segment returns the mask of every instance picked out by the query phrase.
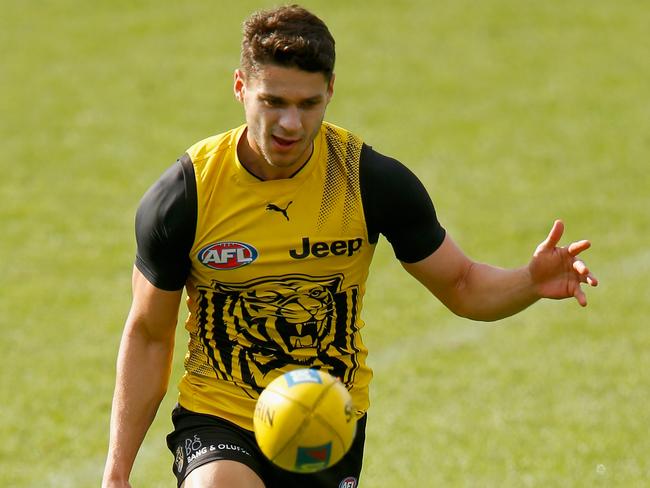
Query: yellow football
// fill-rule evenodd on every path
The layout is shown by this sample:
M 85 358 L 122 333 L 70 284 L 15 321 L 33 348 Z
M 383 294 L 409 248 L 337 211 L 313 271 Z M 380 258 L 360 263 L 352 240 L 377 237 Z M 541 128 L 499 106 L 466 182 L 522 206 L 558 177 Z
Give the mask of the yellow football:
M 286 470 L 302 473 L 316 472 L 327 468 L 338 462 L 350 448 L 356 432 L 356 420 L 353 414 L 352 400 L 348 391 L 342 383 L 327 373 L 312 369 L 299 369 L 284 374 L 273 380 L 263 391 L 258 399 L 254 415 L 254 429 L 257 442 L 264 455 L 275 464 Z

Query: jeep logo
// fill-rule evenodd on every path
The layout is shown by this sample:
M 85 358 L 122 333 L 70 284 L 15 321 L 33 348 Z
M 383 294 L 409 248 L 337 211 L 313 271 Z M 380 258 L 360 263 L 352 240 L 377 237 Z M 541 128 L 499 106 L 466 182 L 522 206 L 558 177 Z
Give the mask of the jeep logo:
M 295 259 L 303 259 L 309 256 L 310 254 L 317 258 L 324 258 L 331 254 L 337 256 L 345 255 L 350 256 L 354 253 L 360 250 L 363 242 L 362 237 L 346 240 L 337 240 L 330 243 L 318 241 L 311 244 L 309 237 L 302 237 L 302 249 L 291 249 L 288 254 Z

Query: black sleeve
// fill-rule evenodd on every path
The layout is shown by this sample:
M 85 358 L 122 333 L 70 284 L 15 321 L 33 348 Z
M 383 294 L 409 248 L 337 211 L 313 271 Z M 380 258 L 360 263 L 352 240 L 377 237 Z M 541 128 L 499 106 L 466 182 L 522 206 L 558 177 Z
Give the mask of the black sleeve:
M 193 166 L 189 157 L 186 153 L 171 167 L 158 180 L 146 193 L 141 201 L 136 214 L 135 228 L 137 245 L 136 266 L 151 283 L 158 288 L 170 291 L 182 289 L 188 275 L 191 263 L 189 254 L 194 241 L 197 219 L 197 192 Z
M 445 231 L 438 221 L 433 203 L 422 183 L 411 171 L 398 161 L 380 154 L 364 144 L 362 148 L 360 164 L 360 179 L 361 193 L 370 243 L 377 242 L 380 233 L 384 235 L 391 244 L 397 259 L 407 263 L 414 263 L 432 254 L 443 243 Z

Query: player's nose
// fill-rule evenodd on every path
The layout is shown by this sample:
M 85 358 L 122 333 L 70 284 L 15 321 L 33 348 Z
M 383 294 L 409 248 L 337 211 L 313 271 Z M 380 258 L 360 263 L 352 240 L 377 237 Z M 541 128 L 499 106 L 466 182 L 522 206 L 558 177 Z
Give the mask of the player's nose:
M 288 107 L 282 111 L 279 121 L 279 124 L 286 133 L 291 134 L 296 133 L 300 131 L 302 127 L 302 123 L 299 109 L 296 107 Z

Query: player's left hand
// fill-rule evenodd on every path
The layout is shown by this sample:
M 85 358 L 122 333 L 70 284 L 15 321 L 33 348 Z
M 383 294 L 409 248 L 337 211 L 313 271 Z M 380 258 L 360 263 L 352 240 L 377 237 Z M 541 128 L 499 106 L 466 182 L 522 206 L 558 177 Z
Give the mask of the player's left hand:
M 562 221 L 556 220 L 548 236 L 536 249 L 528 266 L 532 281 L 540 297 L 545 298 L 560 299 L 574 297 L 582 307 L 587 305 L 586 296 L 580 285 L 585 283 L 591 286 L 598 286 L 598 280 L 590 271 L 582 259 L 577 256 L 591 247 L 591 243 L 587 240 L 576 241 L 564 247 L 557 247 L 564 231 L 564 225 Z

